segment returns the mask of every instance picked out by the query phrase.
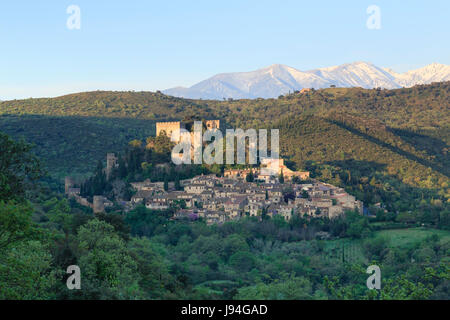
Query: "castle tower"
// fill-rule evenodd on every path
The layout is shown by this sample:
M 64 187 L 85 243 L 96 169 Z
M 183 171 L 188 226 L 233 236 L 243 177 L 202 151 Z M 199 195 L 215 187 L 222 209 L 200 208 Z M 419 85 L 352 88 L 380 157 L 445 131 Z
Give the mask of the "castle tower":
M 182 123 L 180 121 L 177 121 L 173 122 L 157 122 L 156 125 L 156 136 L 157 136 L 161 135 L 164 131 L 169 138 L 171 138 L 173 132 L 179 132 L 183 127 Z
M 109 177 L 112 172 L 112 170 L 118 166 L 118 159 L 114 153 L 108 153 L 107 156 L 106 174 L 106 175 L 109 180 Z
M 73 178 L 68 176 L 66 176 L 65 179 L 65 194 L 69 194 L 69 190 L 75 186 L 75 182 Z
M 93 212 L 96 213 L 100 213 L 105 211 L 104 204 L 104 197 L 102 196 L 94 196 L 93 199 Z

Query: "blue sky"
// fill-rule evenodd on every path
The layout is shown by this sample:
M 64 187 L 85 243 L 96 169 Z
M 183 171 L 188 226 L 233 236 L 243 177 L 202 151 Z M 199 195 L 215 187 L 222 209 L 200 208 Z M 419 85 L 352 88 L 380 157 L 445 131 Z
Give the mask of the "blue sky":
M 31 1 L 16 0 L 0 3 L 0 100 L 59 95 L 66 93 L 102 89 L 121 90 L 158 90 L 180 85 L 188 86 L 220 72 L 250 71 L 276 63 L 285 64 L 301 70 L 306 70 L 357 61 L 368 61 L 382 67 L 390 67 L 399 72 L 421 67 L 433 62 L 450 64 L 449 17 L 450 1 L 402 1 L 398 0 L 382 1 L 322 1 L 289 1 L 241 0 L 149 1 L 49 0 Z M 81 12 L 81 30 L 69 30 L 66 26 L 68 5 L 79 5 Z M 371 30 L 366 27 L 368 16 L 366 10 L 369 5 L 378 5 L 381 10 L 381 30 Z

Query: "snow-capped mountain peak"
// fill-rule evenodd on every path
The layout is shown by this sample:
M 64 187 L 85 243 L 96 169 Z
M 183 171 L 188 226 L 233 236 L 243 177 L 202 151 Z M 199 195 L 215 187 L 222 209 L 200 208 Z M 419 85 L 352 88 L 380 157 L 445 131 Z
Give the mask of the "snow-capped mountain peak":
M 334 85 L 338 87 L 354 87 L 373 88 L 380 87 L 390 89 L 434 82 L 450 80 L 450 66 L 437 63 L 430 64 L 422 68 L 404 73 L 397 73 L 391 69 L 378 67 L 369 62 L 358 61 L 357 62 L 305 71 L 301 71 L 283 64 L 274 64 L 264 68 L 248 72 L 222 73 L 200 82 L 189 88 L 177 87 L 163 91 L 169 95 L 190 98 L 215 99 L 230 98 L 272 98 L 290 92 L 304 88 L 324 88 Z
M 412 70 L 402 74 L 395 74 L 397 75 L 396 79 L 399 85 L 406 87 L 409 87 L 418 84 L 425 84 L 433 82 L 447 81 L 450 80 L 450 66 L 442 64 L 437 63 L 433 63 L 427 66 L 414 70 Z

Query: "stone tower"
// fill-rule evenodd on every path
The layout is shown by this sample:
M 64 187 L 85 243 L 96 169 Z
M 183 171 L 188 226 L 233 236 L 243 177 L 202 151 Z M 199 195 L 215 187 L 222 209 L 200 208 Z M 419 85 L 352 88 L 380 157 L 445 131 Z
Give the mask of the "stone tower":
M 112 172 L 112 170 L 118 166 L 118 159 L 114 153 L 108 153 L 107 156 L 107 160 L 106 171 L 105 171 L 107 179 L 109 179 L 110 175 Z
M 93 197 L 93 212 L 96 213 L 100 213 L 105 211 L 104 204 L 104 197 L 102 196 L 98 196 L 98 195 Z
M 65 179 L 65 194 L 69 194 L 69 190 L 75 186 L 75 182 L 73 178 L 68 176 L 66 176 Z

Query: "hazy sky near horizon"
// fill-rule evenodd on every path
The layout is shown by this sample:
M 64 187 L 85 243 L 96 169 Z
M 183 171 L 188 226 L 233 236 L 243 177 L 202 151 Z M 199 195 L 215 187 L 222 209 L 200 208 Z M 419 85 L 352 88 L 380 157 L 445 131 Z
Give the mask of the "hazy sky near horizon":
M 421 67 L 434 62 L 450 64 L 450 0 L 408 1 L 390 0 L 294 1 L 236 0 L 154 1 L 47 0 L 33 1 L 16 0 L 0 3 L 0 100 L 34 97 L 50 97 L 74 92 L 98 90 L 161 90 L 176 86 L 190 86 L 217 73 L 255 70 L 276 63 L 285 64 L 300 70 L 307 70 L 357 61 L 366 61 L 401 72 Z M 370 5 L 377 5 L 381 10 L 381 30 L 369 30 L 365 24 L 369 16 L 366 11 Z M 77 5 L 81 11 L 80 29 L 68 30 L 66 23 L 70 15 L 66 11 L 70 5 Z

